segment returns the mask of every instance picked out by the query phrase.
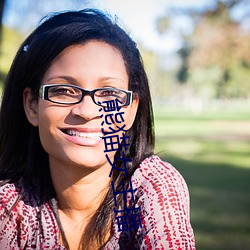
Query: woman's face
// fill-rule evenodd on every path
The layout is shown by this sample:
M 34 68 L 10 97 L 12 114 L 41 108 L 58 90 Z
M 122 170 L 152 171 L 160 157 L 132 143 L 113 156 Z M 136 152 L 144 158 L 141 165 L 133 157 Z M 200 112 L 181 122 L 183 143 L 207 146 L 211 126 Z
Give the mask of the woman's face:
M 108 164 L 105 154 L 108 154 L 113 163 L 114 151 L 104 152 L 105 148 L 104 141 L 101 137 L 101 129 L 108 130 L 108 125 L 105 124 L 102 127 L 102 122 L 106 113 L 99 111 L 101 107 L 96 105 L 93 101 L 90 95 L 86 95 L 79 104 L 69 105 L 62 105 L 53 103 L 49 101 L 40 99 L 36 105 L 29 100 L 29 90 L 26 89 L 24 93 L 24 104 L 27 117 L 31 123 L 39 128 L 40 139 L 43 146 L 49 157 L 50 165 L 57 164 L 68 166 L 75 166 L 89 168 L 97 168 Z M 112 87 L 128 90 L 128 77 L 122 56 L 118 50 L 103 42 L 91 41 L 83 45 L 71 46 L 63 51 L 56 57 L 43 77 L 42 84 L 68 84 L 77 86 L 87 90 L 92 90 L 97 88 Z M 136 113 L 138 104 L 138 100 L 133 100 L 132 104 L 126 107 L 122 107 L 119 112 L 124 112 L 123 116 L 126 127 L 124 129 L 128 130 L 132 126 Z M 110 125 L 114 130 L 117 124 L 120 128 L 122 123 Z M 122 133 L 115 133 L 121 137 Z M 104 117 L 100 118 L 103 113 Z

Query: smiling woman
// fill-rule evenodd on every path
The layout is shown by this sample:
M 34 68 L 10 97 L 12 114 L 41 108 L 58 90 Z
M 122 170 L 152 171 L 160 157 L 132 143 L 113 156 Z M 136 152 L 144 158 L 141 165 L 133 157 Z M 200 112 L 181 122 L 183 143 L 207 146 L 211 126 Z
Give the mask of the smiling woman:
M 151 101 L 147 78 L 136 45 L 125 32 L 106 15 L 96 10 L 87 9 L 56 14 L 44 20 L 36 30 L 26 39 L 18 52 L 10 70 L 5 87 L 0 116 L 0 249 L 7 249 L 186 249 L 195 249 L 193 232 L 190 223 L 188 190 L 185 182 L 181 176 L 170 164 L 163 162 L 153 154 L 154 139 Z

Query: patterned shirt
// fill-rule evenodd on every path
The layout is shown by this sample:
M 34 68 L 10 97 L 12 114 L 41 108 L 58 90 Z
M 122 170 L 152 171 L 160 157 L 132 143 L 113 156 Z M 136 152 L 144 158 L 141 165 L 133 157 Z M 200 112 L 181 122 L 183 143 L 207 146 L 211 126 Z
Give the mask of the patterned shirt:
M 151 156 L 142 161 L 134 173 L 131 178 L 134 191 L 134 203 L 131 195 L 127 195 L 127 208 L 135 207 L 139 207 L 139 213 L 141 221 L 141 225 L 134 230 L 121 230 L 117 218 L 112 225 L 112 235 L 102 250 L 127 249 L 142 249 L 195 250 L 195 244 L 193 231 L 190 223 L 189 206 L 189 195 L 186 183 L 178 171 L 168 163 L 163 162 L 158 156 Z M 36 195 L 33 188 L 27 189 L 23 192 L 23 187 L 21 183 L 17 184 L 7 184 L 0 186 L 0 249 L 46 249 L 65 250 L 66 248 L 61 244 L 59 234 L 59 228 L 53 208 L 50 201 L 40 205 L 38 195 Z M 24 193 L 19 200 L 20 194 Z

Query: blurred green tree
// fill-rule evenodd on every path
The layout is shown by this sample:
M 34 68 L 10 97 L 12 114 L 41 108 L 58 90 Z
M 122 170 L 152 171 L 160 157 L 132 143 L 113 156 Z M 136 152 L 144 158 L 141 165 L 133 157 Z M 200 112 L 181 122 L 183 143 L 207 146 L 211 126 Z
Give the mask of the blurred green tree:
M 213 4 L 201 9 L 196 9 L 192 8 L 186 9 L 172 9 L 166 19 L 171 19 L 173 15 L 185 15 L 192 19 L 193 27 L 192 33 L 188 35 L 182 35 L 183 43 L 183 47 L 179 50 L 179 54 L 182 61 L 181 67 L 177 73 L 177 77 L 180 83 L 186 82 L 194 86 L 198 90 L 203 88 L 203 84 L 207 79 L 207 74 L 215 74 L 211 78 L 212 84 L 209 85 L 214 89 L 209 93 L 212 93 L 212 97 L 222 98 L 245 97 L 250 97 L 250 92 L 249 81 L 246 81 L 245 75 L 250 73 L 250 31 L 249 26 L 245 25 L 249 20 L 250 8 L 250 2 L 247 0 L 216 0 Z M 241 10 L 243 14 L 234 19 L 233 13 L 237 10 Z M 163 16 L 158 19 L 158 24 L 162 23 Z M 198 73 L 203 71 L 203 77 Z M 164 32 L 161 30 L 161 34 Z
M 28 33 L 36 26 L 38 21 L 44 16 L 49 13 L 52 12 L 62 11 L 66 9 L 80 9 L 85 7 L 91 1 L 85 0 L 69 0 L 65 1 L 57 0 L 50 1 L 42 0 L 41 1 L 27 0 L 18 1 L 14 0 L 0 0 L 0 66 L 0 91 L 1 89 L 1 85 L 4 81 L 9 68 L 18 47 L 23 39 L 23 35 Z M 12 27 L 5 27 L 2 22 L 3 12 L 7 12 L 8 14 L 13 16 L 12 21 Z
M 206 10 L 198 16 L 198 21 L 191 37 L 190 36 L 190 41 L 194 47 L 189 59 L 189 65 L 191 70 L 198 70 L 201 68 L 218 68 L 220 72 L 217 82 L 215 85 L 215 96 L 219 98 L 240 97 L 249 97 L 250 95 L 249 84 L 246 83 L 234 74 L 234 69 L 243 70 L 250 70 L 250 30 L 243 29 L 242 24 L 243 20 L 234 20 L 232 17 L 231 12 L 237 5 L 241 4 L 243 9 L 243 4 L 249 4 L 245 0 L 229 1 L 226 2 L 218 1 L 214 9 Z

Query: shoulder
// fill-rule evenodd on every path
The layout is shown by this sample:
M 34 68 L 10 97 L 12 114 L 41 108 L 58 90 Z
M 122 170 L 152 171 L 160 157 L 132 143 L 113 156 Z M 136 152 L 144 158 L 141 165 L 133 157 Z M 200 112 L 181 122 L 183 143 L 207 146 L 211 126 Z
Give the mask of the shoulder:
M 0 246 L 5 246 L 5 249 L 32 249 L 40 243 L 49 248 L 53 244 L 58 244 L 56 221 L 54 217 L 53 212 L 48 203 L 41 204 L 36 186 L 25 186 L 20 182 L 17 183 L 0 184 Z M 21 233 L 22 237 L 19 237 Z
M 22 233 L 25 237 L 27 234 L 27 225 L 29 221 L 28 219 L 30 215 L 30 211 L 29 206 L 30 202 L 24 202 L 25 199 L 27 199 L 27 194 L 23 193 L 23 188 L 21 182 L 15 183 L 5 183 L 1 182 L 0 187 L 0 245 L 6 248 L 17 248 L 25 244 L 20 243 L 22 242 L 27 242 L 22 240 L 18 243 L 18 231 L 22 228 Z
M 13 221 L 20 219 L 18 218 L 23 218 L 27 217 L 36 210 L 37 205 L 38 207 L 39 201 L 37 195 L 34 188 L 32 187 L 24 187 L 24 186 L 21 182 L 11 183 L 4 183 L 0 180 L 0 221 L 4 221 L 4 220 L 12 218 Z
M 159 157 L 154 155 L 143 160 L 131 178 L 132 180 L 133 190 L 135 190 L 135 201 L 136 207 L 140 207 L 140 216 L 142 224 L 142 228 L 137 231 L 134 245 L 142 247 L 164 249 L 167 245 L 169 249 L 191 249 L 195 249 L 193 231 L 190 223 L 189 204 L 189 192 L 185 181 L 180 173 L 170 164 L 161 160 Z
M 187 188 L 186 182 L 180 173 L 169 163 L 162 161 L 157 155 L 152 155 L 141 162 L 137 169 L 134 173 L 131 179 L 136 185 L 139 189 L 141 188 L 146 189 L 157 192 L 166 191 L 170 193 L 177 189 L 178 190 L 185 191 Z
M 15 205 L 19 205 L 19 203 L 27 203 L 31 206 L 36 206 L 38 203 L 38 201 L 36 193 L 36 189 L 33 187 L 25 187 L 21 182 L 13 183 L 5 183 L 2 181 L 0 181 L 0 207 L 4 207 L 4 209 L 10 211 Z
M 154 155 L 147 158 L 143 161 L 141 163 L 131 178 L 133 185 L 133 189 L 137 189 L 135 193 L 138 201 L 142 203 L 142 207 L 146 209 L 150 209 L 154 208 L 154 211 L 159 210 L 157 216 L 159 216 L 163 213 L 175 212 L 174 210 L 182 207 L 184 213 L 189 215 L 189 193 L 187 185 L 184 179 L 180 173 L 169 163 L 162 161 L 158 156 Z
M 7 211 L 11 210 L 11 209 L 16 202 L 17 202 L 20 191 L 20 185 L 15 183 L 5 183 L 5 185 L 3 181 L 0 181 L 0 211 L 7 210 Z

